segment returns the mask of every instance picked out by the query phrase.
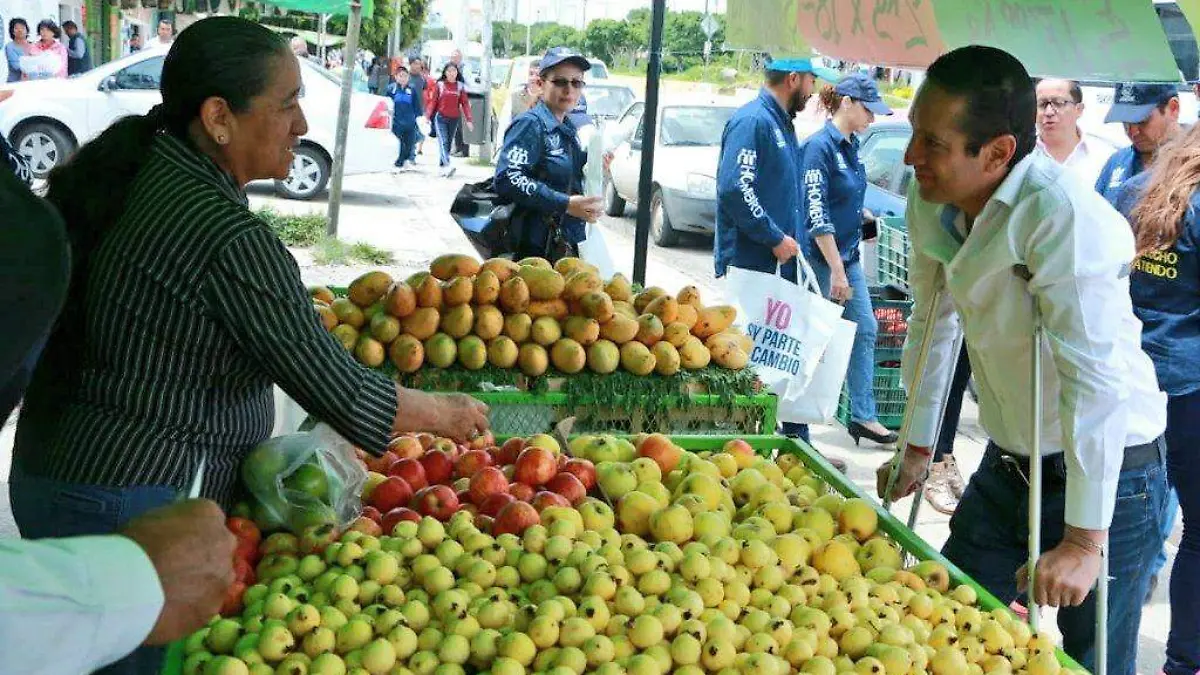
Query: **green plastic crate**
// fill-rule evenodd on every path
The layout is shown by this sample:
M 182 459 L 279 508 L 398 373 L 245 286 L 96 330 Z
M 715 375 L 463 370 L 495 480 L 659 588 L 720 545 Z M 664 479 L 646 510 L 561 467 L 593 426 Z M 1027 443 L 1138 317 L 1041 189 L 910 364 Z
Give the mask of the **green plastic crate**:
M 911 248 L 904 219 L 900 217 L 886 217 L 878 220 L 877 253 L 877 276 L 879 284 L 896 286 L 902 289 L 908 290 L 908 271 Z
M 889 429 L 898 430 L 902 424 L 907 397 L 901 381 L 900 361 L 904 342 L 907 335 L 907 322 L 911 313 L 912 301 L 906 297 L 902 299 L 890 297 L 896 295 L 891 287 L 875 287 L 870 289 L 873 310 L 878 324 L 878 331 L 874 356 L 873 389 L 876 401 L 877 418 L 882 425 Z M 847 426 L 851 420 L 848 390 L 844 385 L 836 415 L 839 422 Z

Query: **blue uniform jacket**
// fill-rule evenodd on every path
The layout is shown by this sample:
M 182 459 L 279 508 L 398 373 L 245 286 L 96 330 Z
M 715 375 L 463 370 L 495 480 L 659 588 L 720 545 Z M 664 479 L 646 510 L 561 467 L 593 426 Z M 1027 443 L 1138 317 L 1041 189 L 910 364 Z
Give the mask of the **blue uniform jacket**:
M 1094 188 L 1111 203 L 1115 198 L 1118 191 L 1124 183 L 1137 175 L 1142 173 L 1144 168 L 1142 160 L 1133 145 L 1118 149 L 1108 160 L 1099 175 Z
M 514 119 L 506 131 L 494 178 L 494 186 L 498 194 L 512 200 L 516 204 L 510 225 L 510 237 L 519 252 L 544 251 L 551 221 L 559 223 L 566 239 L 576 245 L 586 237 L 584 221 L 566 214 L 569 196 L 582 194 L 583 170 L 587 155 L 579 143 L 575 127 L 568 117 L 561 122 L 556 119 L 543 101 Z
M 1131 293 L 1135 313 L 1143 323 L 1142 344 L 1155 365 L 1160 388 L 1170 396 L 1181 396 L 1200 390 L 1200 239 L 1200 190 L 1192 194 L 1176 243 L 1167 250 L 1145 255 L 1134 262 L 1130 280 Z M 1151 174 L 1146 172 L 1130 180 L 1118 189 L 1110 200 L 1117 209 L 1128 218 L 1139 200 Z
M 792 121 L 769 92 L 764 89 L 755 100 L 748 103 L 735 112 L 724 128 L 717 174 L 718 200 L 714 244 L 715 276 L 723 276 L 728 266 L 773 273 L 777 270 L 777 261 L 771 250 L 783 240 L 785 235 L 800 239 L 801 208 L 799 186 L 799 149 Z M 781 267 L 782 274 L 791 281 L 796 281 L 796 262 L 790 261 Z
M 814 241 L 815 236 L 830 234 L 834 236 L 843 263 L 848 264 L 859 260 L 859 244 L 862 238 L 862 214 L 867 182 L 865 169 L 858 156 L 859 140 L 853 136 L 847 138 L 831 121 L 827 121 L 824 127 L 807 139 L 801 148 L 801 183 L 803 223 L 808 235 L 804 243 L 804 252 L 809 259 L 824 262 L 824 257 Z
M 416 119 L 420 114 L 422 102 L 410 84 L 402 88 L 394 82 L 390 87 L 389 94 L 394 103 L 392 126 L 393 130 L 412 129 L 416 124 Z

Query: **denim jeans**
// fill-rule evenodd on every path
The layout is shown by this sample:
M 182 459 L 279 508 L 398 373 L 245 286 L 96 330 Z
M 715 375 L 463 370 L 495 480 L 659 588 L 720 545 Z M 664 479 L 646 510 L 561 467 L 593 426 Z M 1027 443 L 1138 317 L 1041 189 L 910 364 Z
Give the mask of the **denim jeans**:
M 393 128 L 393 132 L 397 137 L 399 141 L 399 153 L 395 165 L 398 167 L 402 166 L 406 161 L 412 160 L 415 156 L 415 150 L 418 131 L 416 125 L 409 127 L 405 127 Z
M 1022 474 L 1002 459 L 1004 453 L 990 443 L 980 466 L 971 479 L 950 524 L 950 535 L 941 553 L 1007 605 L 1019 597 L 1014 575 L 1027 561 L 1028 512 L 1028 486 Z M 1162 460 L 1120 473 L 1115 511 L 1109 531 L 1109 655 L 1108 672 L 1114 675 L 1135 675 L 1142 602 L 1149 587 L 1152 560 L 1162 547 L 1158 524 L 1166 501 L 1167 485 L 1165 464 Z M 1063 649 L 1089 671 L 1094 670 L 1095 598 L 1092 592 L 1081 606 L 1059 609 L 1058 624 L 1064 638 Z M 1065 484 L 1066 469 L 1063 456 L 1046 460 L 1043 471 L 1042 550 L 1049 551 L 1061 541 L 1064 532 Z
M 971 375 L 971 368 L 965 341 L 959 354 L 951 386 L 943 413 L 942 423 L 935 447 L 934 462 L 942 462 L 945 455 L 953 454 L 953 446 L 959 424 L 964 397 Z
M 1176 491 L 1173 487 L 1168 490 L 1168 498 L 1166 506 L 1163 513 L 1163 518 L 1161 524 L 1161 533 L 1165 541 L 1169 537 L 1175 526 L 1180 508 L 1180 502 Z M 1167 554 L 1165 548 L 1159 552 L 1152 566 L 1152 576 L 1158 576 L 1167 563 Z
M 10 481 L 10 496 L 14 517 L 23 537 L 29 539 L 107 534 L 118 531 L 131 519 L 151 509 L 171 503 L 178 497 L 174 488 L 155 486 L 112 488 L 62 482 L 28 475 L 14 465 Z M 162 669 L 166 652 L 166 647 L 140 647 L 129 655 L 95 672 L 99 675 L 158 675 Z
M 440 152 L 439 161 L 439 165 L 444 167 L 449 166 L 451 162 L 450 157 L 451 150 L 454 140 L 455 134 L 461 121 L 459 118 L 447 118 L 439 114 L 436 115 L 437 137 Z
M 1171 625 L 1167 642 L 1167 659 L 1164 670 L 1167 675 L 1192 675 L 1200 670 L 1200 465 L 1197 461 L 1197 452 L 1200 448 L 1200 391 L 1181 396 L 1169 397 L 1166 437 L 1168 471 L 1170 482 L 1176 493 L 1183 512 L 1183 536 L 1172 570 L 1170 588 Z

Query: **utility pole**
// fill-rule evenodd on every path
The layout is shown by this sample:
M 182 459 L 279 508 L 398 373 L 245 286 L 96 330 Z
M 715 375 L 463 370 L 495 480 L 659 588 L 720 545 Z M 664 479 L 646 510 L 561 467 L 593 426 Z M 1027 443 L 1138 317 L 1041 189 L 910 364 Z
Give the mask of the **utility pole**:
M 402 21 L 402 9 L 404 4 L 404 0 L 395 0 L 394 5 L 394 22 L 391 43 L 391 52 L 390 57 L 395 58 L 400 56 L 402 47 L 401 43 L 402 39 L 401 27 Z
M 526 57 L 531 54 L 531 29 L 532 21 L 531 23 L 532 7 L 531 0 L 527 0 L 526 5 L 528 9 L 526 16 L 526 29 L 525 52 Z
M 340 101 L 335 140 L 335 146 L 330 187 L 327 234 L 332 237 L 337 236 L 344 170 L 353 81 L 354 62 L 357 58 L 357 54 L 362 16 L 362 6 L 360 0 L 351 0 L 344 51 L 343 66 Z
M 482 158 L 489 161 L 492 156 L 492 145 L 494 140 L 491 136 L 491 107 L 492 85 L 493 29 L 492 23 L 493 17 L 493 7 L 492 0 L 483 0 L 483 14 L 482 41 L 484 48 L 482 60 L 482 78 L 484 103 L 481 118 L 483 141 L 481 151 Z
M 666 10 L 666 0 L 653 0 L 652 8 L 650 44 L 643 123 L 643 136 L 638 191 L 638 203 L 635 232 L 635 256 L 633 268 L 633 282 L 645 285 L 650 223 L 650 207 L 653 177 L 654 156 L 657 138 L 657 123 L 663 40 L 663 32 Z

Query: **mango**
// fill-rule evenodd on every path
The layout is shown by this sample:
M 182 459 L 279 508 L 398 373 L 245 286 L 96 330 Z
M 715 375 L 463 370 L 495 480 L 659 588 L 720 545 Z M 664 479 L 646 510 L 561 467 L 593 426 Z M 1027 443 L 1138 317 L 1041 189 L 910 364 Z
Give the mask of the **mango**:
M 566 320 L 562 324 L 563 334 L 586 348 L 599 339 L 600 325 L 596 320 L 580 316 L 568 316 Z
M 323 327 L 328 331 L 332 331 L 339 323 L 339 319 L 330 306 L 323 303 L 314 302 L 314 308 Z
M 662 296 L 651 301 L 643 312 L 657 316 L 664 325 L 676 321 L 678 317 L 679 309 L 679 303 L 673 298 L 669 296 Z
M 521 371 L 527 376 L 534 377 L 542 375 L 548 367 L 548 354 L 543 346 L 533 343 L 527 343 L 520 346 L 518 357 L 518 364 Z
M 666 291 L 660 287 L 653 286 L 645 289 L 634 297 L 633 302 L 636 311 L 640 314 L 645 312 L 645 308 L 654 300 L 667 295 Z
M 443 283 L 442 295 L 444 306 L 448 307 L 461 305 L 469 303 L 473 299 L 474 286 L 472 278 L 459 276 Z
M 665 332 L 665 328 L 662 321 L 655 315 L 646 313 L 638 317 L 638 332 L 635 339 L 647 346 L 652 346 L 662 339 Z
M 621 273 L 616 273 L 605 286 L 604 290 L 611 298 L 614 301 L 630 302 L 633 298 L 631 282 Z
M 393 341 L 389 348 L 389 358 L 395 367 L 402 373 L 411 373 L 417 371 L 424 363 L 424 348 L 422 342 L 411 335 L 402 334 Z
M 637 320 L 621 315 L 612 317 L 607 323 L 601 324 L 600 333 L 601 337 L 618 345 L 622 345 L 632 340 L 637 336 L 639 329 L 639 325 Z
M 414 288 L 418 307 L 438 308 L 442 307 L 442 289 L 438 280 L 426 272 L 419 272 L 409 277 L 406 282 Z
M 473 333 L 483 340 L 488 341 L 500 335 L 504 327 L 504 316 L 498 308 L 492 305 L 474 306 L 474 324 Z
M 361 363 L 369 367 L 374 368 L 382 365 L 385 358 L 386 352 L 382 343 L 367 335 L 361 335 L 355 347 L 354 353 L 357 360 Z
M 653 371 L 656 365 L 656 359 L 648 347 L 640 342 L 633 341 L 622 345 L 620 349 L 621 364 L 624 369 L 635 375 L 647 375 Z
M 432 336 L 437 332 L 440 320 L 440 315 L 437 309 L 423 306 L 401 320 L 403 332 L 411 335 L 422 342 Z
M 705 308 L 699 312 L 697 321 L 692 330 L 693 334 L 701 339 L 705 339 L 730 327 L 736 318 L 736 308 L 727 304 Z
M 440 321 L 440 330 L 456 339 L 464 337 L 470 333 L 474 323 L 474 314 L 470 305 L 460 305 L 447 309 L 442 315 Z
M 335 296 L 331 290 L 327 287 L 318 285 L 316 286 L 310 286 L 308 289 L 311 299 L 318 300 L 327 305 L 331 304 L 335 300 Z
M 559 371 L 569 374 L 579 373 L 586 365 L 586 351 L 579 343 L 569 338 L 563 338 L 554 343 L 550 351 L 551 361 Z
M 690 305 L 698 309 L 702 308 L 701 297 L 699 289 L 693 285 L 689 285 L 684 287 L 677 293 L 676 298 L 677 302 L 681 305 Z
M 664 329 L 663 340 L 677 348 L 682 347 L 688 338 L 692 337 L 689 327 L 682 323 L 678 322 L 674 322 L 666 325 Z
M 613 306 L 614 314 L 618 314 L 636 320 L 639 315 L 630 302 L 613 300 Z
M 337 317 L 340 323 L 349 325 L 357 330 L 361 328 L 366 322 L 365 316 L 361 308 L 347 298 L 338 298 L 331 303 L 330 308 Z
M 721 334 L 710 339 L 711 344 L 706 344 L 711 356 L 712 360 L 720 366 L 730 369 L 739 370 L 748 364 L 748 353 L 741 349 L 735 336 L 717 339 Z
M 415 290 L 408 283 L 394 283 L 384 301 L 384 311 L 393 316 L 399 318 L 405 318 L 416 310 L 417 303 Z
M 508 314 L 515 314 L 525 312 L 529 305 L 530 299 L 529 289 L 524 279 L 518 276 L 514 276 L 507 281 L 502 283 L 499 296 L 499 302 L 502 309 Z
M 479 271 L 481 266 L 479 261 L 468 255 L 458 254 L 444 254 L 434 259 L 430 265 L 430 273 L 436 278 L 443 281 L 449 280 L 457 276 L 465 276 L 470 277 L 476 275 Z
M 501 283 L 495 273 L 490 270 L 483 270 L 474 278 L 473 302 L 479 305 L 488 305 L 495 304 L 499 297 Z
M 359 337 L 359 333 L 357 329 L 348 324 L 340 324 L 333 329 L 331 333 L 348 352 L 354 349 Z
M 686 341 L 682 347 L 678 349 L 681 359 L 681 365 L 686 369 L 692 370 L 701 369 L 707 367 L 711 359 L 711 355 L 709 351 L 699 339 L 694 336 Z
M 459 363 L 469 370 L 480 370 L 487 362 L 487 348 L 483 340 L 473 334 L 460 339 L 457 346 Z
M 400 322 L 397 318 L 381 312 L 372 318 L 369 325 L 369 330 L 372 337 L 384 344 L 390 344 L 399 334 L 401 329 Z
M 424 349 L 427 363 L 438 368 L 447 368 L 454 364 L 457 356 L 457 343 L 454 338 L 445 333 L 436 333 L 424 342 Z
M 347 296 L 355 304 L 361 307 L 368 307 L 382 298 L 389 290 L 393 282 L 392 277 L 383 271 L 372 271 L 364 274 L 355 279 L 349 286 Z
M 614 305 L 612 299 L 606 292 L 592 291 L 581 296 L 578 301 L 581 315 L 587 318 L 591 318 L 602 324 L 606 323 L 614 316 Z
M 587 365 L 590 370 L 598 374 L 608 374 L 614 372 L 620 364 L 620 351 L 616 344 L 608 340 L 601 339 L 590 345 L 587 349 Z
M 532 324 L 532 319 L 529 315 L 522 313 L 508 315 L 504 319 L 503 333 L 512 340 L 517 343 L 522 343 L 526 342 L 530 339 Z
M 517 266 L 532 266 L 550 270 L 554 269 L 551 263 L 543 257 L 531 256 L 517 261 Z
M 568 314 L 568 308 L 566 302 L 561 299 L 555 299 L 551 300 L 537 300 L 531 301 L 526 311 L 531 317 L 536 318 L 545 316 L 554 318 L 557 320 L 565 319 Z
M 565 281 L 561 274 L 551 269 L 528 265 L 524 265 L 518 273 L 528 286 L 531 300 L 550 300 L 559 298 L 565 287 Z
M 598 275 L 598 268 L 591 264 L 577 257 L 564 257 L 554 263 L 553 268 L 567 279 L 576 272 L 585 271 L 590 272 Z
M 574 273 L 567 277 L 562 296 L 566 301 L 573 301 L 578 299 L 590 292 L 598 292 L 603 290 L 603 284 L 598 275 L 593 274 L 587 271 L 580 271 Z
M 502 284 L 517 273 L 519 269 L 519 265 L 512 261 L 504 258 L 491 258 L 484 262 L 480 269 L 480 274 L 486 271 L 490 271 L 496 276 L 498 281 Z
M 519 351 L 517 344 L 508 336 L 502 335 L 493 339 L 488 343 L 487 352 L 488 361 L 495 367 L 507 369 L 513 367 L 517 362 Z
M 533 321 L 531 332 L 531 337 L 534 342 L 545 347 L 551 346 L 561 338 L 562 334 L 561 327 L 557 320 L 551 317 L 539 317 Z
M 675 346 L 666 341 L 660 341 L 652 347 L 651 352 L 655 359 L 655 372 L 664 376 L 670 376 L 675 374 L 680 370 L 681 364 L 681 358 Z

